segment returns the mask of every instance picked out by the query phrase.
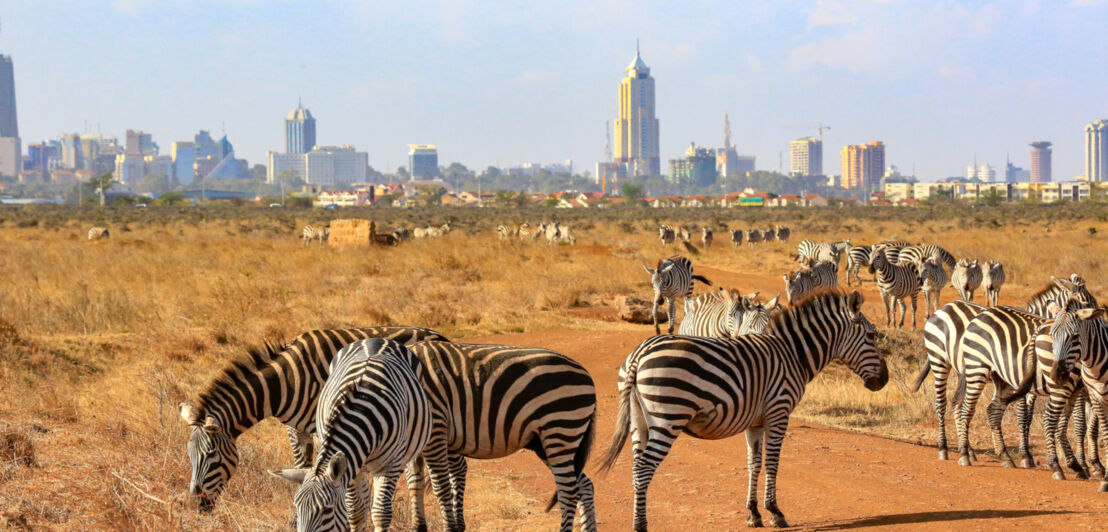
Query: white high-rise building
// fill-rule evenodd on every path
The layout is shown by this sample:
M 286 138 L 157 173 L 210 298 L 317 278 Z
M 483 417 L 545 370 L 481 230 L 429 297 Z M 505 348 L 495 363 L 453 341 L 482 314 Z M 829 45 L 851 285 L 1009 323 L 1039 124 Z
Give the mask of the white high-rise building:
M 364 182 L 368 175 L 368 153 L 358 152 L 351 146 L 317 146 L 307 153 L 279 153 L 272 151 L 267 152 L 267 182 L 274 183 L 284 172 L 291 172 L 306 183 L 327 186 L 347 185 L 351 183 Z
M 822 141 L 811 137 L 803 137 L 790 142 L 790 175 L 811 176 L 823 175 L 822 164 Z
M 975 179 L 987 183 L 991 183 L 996 181 L 996 172 L 995 168 L 987 164 L 974 166 L 974 165 L 967 166 L 965 172 L 965 178 L 969 180 L 973 180 Z
M 1103 181 L 1108 180 L 1108 119 L 1101 119 L 1088 124 L 1085 128 L 1085 176 L 1088 181 Z

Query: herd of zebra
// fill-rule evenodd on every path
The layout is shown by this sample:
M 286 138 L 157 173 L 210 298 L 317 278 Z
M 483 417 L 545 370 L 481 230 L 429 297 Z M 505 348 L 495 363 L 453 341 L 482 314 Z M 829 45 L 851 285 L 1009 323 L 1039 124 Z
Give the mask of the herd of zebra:
M 534 452 L 552 472 L 556 491 L 547 508 L 561 508 L 560 530 L 597 530 L 593 483 L 585 473 L 597 427 L 596 385 L 585 367 L 567 356 L 545 348 L 455 343 L 436 331 L 418 327 L 392 326 L 309 331 L 281 346 L 267 345 L 228 365 L 192 403 L 181 403 L 180 414 L 189 427 L 190 492 L 202 510 L 213 508 L 239 465 L 237 437 L 271 416 L 286 425 L 295 465 L 274 475 L 299 485 L 293 500 L 298 530 L 361 530 L 369 520 L 377 532 L 389 529 L 393 494 L 401 472 L 406 472 L 414 528 L 425 531 L 424 488 L 428 480 L 447 530 L 463 530 L 467 459 L 496 459 L 525 449 Z M 655 472 L 681 433 L 708 440 L 746 434 L 749 526 L 764 525 L 756 494 L 763 466 L 766 474 L 762 504 L 773 527 L 789 526 L 775 496 L 781 447 L 790 418 L 808 385 L 830 362 L 841 361 L 872 391 L 883 389 L 890 377 L 884 356 L 877 347 L 876 328 L 863 313 L 860 292 L 843 293 L 822 284 L 802 293 L 788 293 L 789 306 L 723 288 L 692 298 L 694 280 L 711 285 L 685 257 L 673 256 L 649 268 L 655 308 L 668 299 L 671 319 L 676 297 L 684 298 L 685 312 L 676 335 L 674 321 L 632 350 L 620 367 L 617 385 L 619 404 L 613 436 L 599 471 L 610 471 L 631 439 L 634 530 L 647 530 L 647 492 Z M 999 427 L 1006 405 L 1018 402 L 1023 466 L 1033 465 L 1027 440 L 1035 396 L 1049 397 L 1044 419 L 1049 465 L 1062 478 L 1055 447 L 1060 443 L 1068 466 L 1081 476 L 1100 471 L 1095 432 L 1108 433 L 1103 409 L 1108 399 L 1108 321 L 1079 276 L 1057 279 L 1033 297 L 1026 310 L 957 300 L 933 312 L 924 328 L 926 359 L 913 387 L 917 390 L 929 374 L 935 378 L 940 457 L 946 459 L 945 419 L 946 385 L 953 371 L 959 382 L 954 400 L 962 465 L 976 459 L 968 443 L 969 421 L 986 382 L 997 390 L 988 411 L 998 455 L 1011 466 Z M 804 240 L 797 252 L 814 270 L 846 253 L 849 265 L 865 257 L 884 296 L 885 272 L 911 269 L 919 286 L 917 263 L 948 263 L 948 254 L 938 246 L 822 244 Z M 1075 454 L 1064 433 L 1071 414 L 1081 435 Z M 1086 432 L 1093 432 L 1093 447 L 1084 449 Z
M 788 227 L 778 225 L 771 229 L 761 230 L 756 229 L 740 230 L 725 229 L 729 235 L 734 248 L 741 246 L 744 240 L 752 247 L 759 243 L 768 243 L 773 241 L 788 242 L 791 232 Z M 676 230 L 665 224 L 661 224 L 658 229 L 658 234 L 663 246 L 673 245 L 679 238 L 686 247 L 690 247 L 694 228 L 682 225 Z M 714 230 L 708 226 L 700 226 L 701 233 L 700 241 L 704 249 L 710 249 L 714 240 Z
M 498 225 L 496 229 L 500 240 L 505 241 L 517 239 L 524 241 L 530 240 L 537 241 L 545 238 L 549 244 L 576 244 L 576 238 L 571 227 L 564 225 L 557 221 L 540 223 L 537 227 L 533 228 L 529 223 L 525 222 L 517 226 L 502 224 Z
M 412 229 L 398 229 L 381 233 L 376 233 L 375 226 L 371 233 L 375 244 L 392 245 L 414 239 L 442 237 L 452 231 L 452 227 L 448 221 L 440 226 L 429 225 Z M 330 237 L 330 226 L 314 227 L 309 224 L 304 227 L 301 232 L 301 240 L 305 247 L 316 241 L 321 245 L 327 243 Z

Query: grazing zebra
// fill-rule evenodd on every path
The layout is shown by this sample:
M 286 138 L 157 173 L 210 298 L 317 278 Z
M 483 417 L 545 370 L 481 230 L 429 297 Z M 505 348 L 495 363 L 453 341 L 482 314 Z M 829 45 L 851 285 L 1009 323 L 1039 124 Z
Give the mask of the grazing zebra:
M 299 532 L 360 530 L 364 515 L 364 504 L 355 506 L 355 511 L 348 516 L 346 501 L 348 489 L 362 473 L 374 476 L 372 520 L 376 532 L 388 531 L 392 521 L 393 497 L 397 481 L 407 465 L 421 454 L 430 437 L 432 426 L 432 409 L 421 381 L 425 368 L 407 347 L 392 341 L 374 338 L 357 341 L 342 348 L 332 361 L 330 374 L 319 393 L 315 417 L 320 444 L 320 450 L 312 467 L 274 472 L 275 476 L 299 484 L 294 498 Z
M 829 261 L 821 261 L 793 273 L 783 275 L 787 300 L 790 305 L 820 288 L 837 289 L 837 275 L 833 263 Z
M 847 278 L 848 286 L 852 286 L 851 278 L 856 279 L 860 287 L 862 283 L 859 272 L 863 266 L 868 266 L 870 262 L 871 248 L 867 246 L 854 246 L 852 245 L 846 248 L 847 266 Z
M 398 242 L 408 241 L 412 239 L 412 232 L 408 229 L 401 229 L 393 232 L 392 235 Z
M 518 234 L 518 229 L 508 227 L 508 226 L 502 224 L 497 226 L 497 230 L 500 240 L 510 240 L 515 238 Z
M 766 229 L 763 233 L 762 241 L 768 243 L 776 240 L 776 233 L 775 229 Z
M 110 237 L 110 233 L 108 227 L 98 226 L 93 226 L 88 232 L 88 240 L 92 241 L 93 240 L 106 239 Z
M 806 239 L 801 241 L 798 245 L 797 250 L 797 260 L 803 262 L 816 259 L 819 249 L 823 244 L 815 241 Z
M 752 247 L 756 244 L 762 242 L 762 232 L 758 230 L 754 229 L 747 230 L 747 240 L 748 244 Z
M 918 298 L 921 287 L 920 274 L 913 265 L 901 265 L 888 262 L 883 245 L 878 245 L 872 250 L 870 271 L 876 274 L 876 280 L 879 291 L 886 310 L 886 326 L 894 326 L 898 307 L 900 311 L 900 319 L 898 327 L 903 328 L 905 319 L 906 311 L 904 299 L 910 297 L 913 316 L 913 329 L 917 328 L 917 306 Z
M 890 262 L 895 264 L 899 263 L 899 255 L 902 249 L 914 245 L 910 243 L 902 241 L 887 241 L 879 244 L 885 247 L 886 258 Z
M 701 239 L 702 245 L 706 251 L 710 249 L 713 241 L 713 230 L 709 227 L 701 227 L 702 232 Z
M 762 451 L 764 442 L 766 477 L 764 508 L 770 512 L 770 524 L 779 527 L 788 526 L 776 500 L 776 485 L 781 447 L 791 415 L 809 383 L 833 360 L 841 360 L 864 381 L 867 390 L 881 390 L 889 380 L 886 364 L 875 344 L 874 327 L 861 312 L 863 297 L 856 291 L 848 295 L 826 292 L 815 295 L 775 316 L 765 333 L 729 339 L 685 336 L 658 336 L 646 340 L 628 356 L 619 371 L 620 408 L 613 438 L 601 471 L 612 468 L 630 434 L 633 443 L 634 530 L 647 531 L 646 497 L 653 475 L 681 432 L 703 439 L 720 439 L 746 432 L 747 441 L 749 526 L 763 526 L 757 503 L 757 484 L 763 462 Z
M 744 231 L 742 230 L 735 230 L 731 232 L 731 241 L 733 245 L 733 248 L 737 248 L 741 245 L 743 241 Z
M 960 298 L 966 301 L 973 301 L 973 296 L 975 291 L 980 285 L 982 281 L 982 273 L 979 264 L 977 260 L 960 259 L 957 262 L 951 274 L 951 280 L 952 284 L 959 294 Z
M 662 243 L 663 247 L 673 244 L 676 240 L 675 233 L 671 228 L 663 224 L 658 228 L 659 237 Z
M 643 269 L 651 274 L 651 281 L 653 288 L 653 304 L 652 313 L 656 334 L 661 334 L 657 321 L 657 307 L 668 300 L 668 318 L 669 334 L 673 334 L 675 317 L 675 297 L 681 297 L 686 300 L 690 297 L 693 291 L 693 281 L 696 280 L 711 286 L 712 282 L 702 276 L 693 274 L 693 267 L 691 261 L 685 257 L 674 255 L 667 259 L 660 260 L 654 270 L 642 265 Z
M 920 263 L 921 267 L 919 272 L 921 281 L 921 288 L 924 296 L 926 309 L 925 314 L 925 318 L 929 318 L 939 307 L 940 295 L 942 288 L 947 284 L 947 275 L 941 263 L 937 257 L 930 257 Z
M 798 246 L 798 250 L 796 259 L 800 262 L 805 263 L 811 261 L 830 261 L 834 263 L 837 271 L 841 256 L 843 250 L 850 248 L 850 241 L 848 240 L 838 243 L 820 243 L 810 240 L 804 240 Z
M 757 292 L 742 297 L 737 290 L 726 290 L 721 287 L 718 292 L 704 294 L 693 299 L 685 299 L 684 314 L 677 334 L 686 335 L 718 337 L 722 338 L 761 333 L 767 325 L 772 313 L 779 308 L 777 297 L 765 304 L 755 302 Z
M 272 416 L 286 425 L 292 446 L 295 466 L 301 468 L 311 466 L 312 442 L 310 435 L 316 430 L 314 417 L 318 391 L 329 374 L 330 363 L 338 351 L 350 343 L 367 338 L 383 338 L 407 344 L 425 340 L 449 341 L 446 337 L 432 330 L 415 327 L 388 326 L 367 328 L 316 330 L 301 334 L 283 347 L 267 345 L 265 349 L 252 350 L 246 358 L 230 363 L 200 394 L 195 407 L 181 402 L 181 416 L 191 428 L 188 450 L 191 467 L 190 493 L 205 511 L 212 508 L 236 469 L 238 462 L 237 437 L 258 423 Z M 256 401 L 264 396 L 268 401 Z
M 778 225 L 776 228 L 776 237 L 779 242 L 787 242 L 790 236 L 790 228 Z
M 542 348 L 493 345 L 474 345 L 432 341 L 414 344 L 410 348 L 424 365 L 423 384 L 432 405 L 434 427 L 423 456 L 429 467 L 433 491 L 439 500 L 446 530 L 465 530 L 463 505 L 466 475 L 465 458 L 490 459 L 504 457 L 524 449 L 534 451 L 553 474 L 556 486 L 556 501 L 561 507 L 561 531 L 572 530 L 575 507 L 581 511 L 582 531 L 596 531 L 592 483 L 584 473 L 595 430 L 596 393 L 592 377 L 579 363 L 559 353 Z M 427 530 L 422 501 L 413 496 L 414 528 Z M 422 477 L 422 466 L 409 470 L 411 486 L 413 473 Z M 416 477 L 416 486 L 423 486 L 423 481 Z
M 910 245 L 900 249 L 898 255 L 896 262 L 903 263 L 911 263 L 921 268 L 923 261 L 932 257 L 937 258 L 943 263 L 950 267 L 954 267 L 956 263 L 954 256 L 938 245 Z
M 947 304 L 926 320 L 924 328 L 924 341 L 926 356 L 921 368 L 911 388 L 912 393 L 918 391 L 928 374 L 932 375 L 934 383 L 934 404 L 938 425 L 938 439 L 937 444 L 939 459 L 946 460 L 948 456 L 946 433 L 947 381 L 958 357 L 955 351 L 969 322 L 987 307 L 972 302 L 959 300 Z M 1074 273 L 1069 280 L 1052 277 L 1052 283 L 1034 294 L 1027 304 L 1029 312 L 1044 317 L 1053 315 L 1048 310 L 1051 304 L 1064 305 L 1073 296 L 1085 307 L 1096 307 L 1097 303 L 1094 297 L 1085 289 L 1083 280 Z M 974 452 L 970 449 L 971 459 Z
M 310 225 L 307 225 L 303 228 L 301 238 L 303 243 L 306 247 L 311 244 L 313 240 L 317 240 L 321 245 L 329 240 L 329 228 L 314 228 Z
M 691 239 L 691 232 L 688 226 L 682 225 L 679 229 L 679 235 L 681 240 L 688 243 Z
M 981 265 L 983 278 L 982 285 L 985 290 L 986 296 L 986 305 L 990 307 L 998 305 L 999 292 L 1005 281 L 1005 274 L 1003 266 L 1000 262 L 991 260 Z

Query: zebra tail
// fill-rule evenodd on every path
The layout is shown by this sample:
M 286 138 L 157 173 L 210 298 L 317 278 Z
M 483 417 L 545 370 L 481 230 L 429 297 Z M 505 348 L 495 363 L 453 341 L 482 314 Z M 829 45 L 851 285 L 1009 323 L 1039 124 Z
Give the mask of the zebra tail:
M 951 405 L 959 405 L 962 401 L 966 391 L 966 377 L 960 372 L 956 372 L 958 382 L 953 396 L 951 400 Z
M 584 468 L 588 461 L 594 441 L 595 431 L 595 409 L 587 423 L 586 431 L 578 445 L 574 458 L 574 469 L 575 474 L 579 479 L 584 473 Z M 557 492 L 555 492 L 552 497 L 547 506 L 544 512 L 549 512 L 557 503 Z
M 633 369 L 630 369 L 624 390 L 620 391 L 619 411 L 612 440 L 603 462 L 599 469 L 600 473 L 607 473 L 612 468 L 627 440 L 630 434 L 631 424 L 631 396 L 635 387 L 635 374 Z
M 699 275 L 693 275 L 692 278 L 697 281 L 699 281 L 709 286 L 714 286 L 712 282 L 710 280 L 703 276 Z
M 915 380 L 911 388 L 911 392 L 914 393 L 918 392 L 921 386 L 926 379 L 930 372 L 930 366 L 929 359 L 924 358 L 922 366 L 920 371 L 917 375 Z

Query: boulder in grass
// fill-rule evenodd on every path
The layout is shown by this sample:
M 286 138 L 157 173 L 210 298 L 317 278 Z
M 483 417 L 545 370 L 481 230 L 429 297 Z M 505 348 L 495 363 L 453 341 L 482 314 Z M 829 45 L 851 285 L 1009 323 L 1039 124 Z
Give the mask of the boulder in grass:
M 628 296 L 618 296 L 614 302 L 616 308 L 620 319 L 633 323 L 642 324 L 653 324 L 655 319 L 651 316 L 652 306 L 651 302 L 637 298 Z M 657 324 L 667 323 L 668 317 L 664 306 L 659 306 L 657 313 Z

